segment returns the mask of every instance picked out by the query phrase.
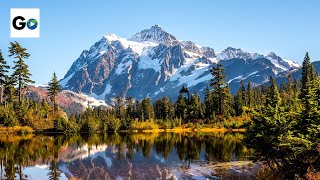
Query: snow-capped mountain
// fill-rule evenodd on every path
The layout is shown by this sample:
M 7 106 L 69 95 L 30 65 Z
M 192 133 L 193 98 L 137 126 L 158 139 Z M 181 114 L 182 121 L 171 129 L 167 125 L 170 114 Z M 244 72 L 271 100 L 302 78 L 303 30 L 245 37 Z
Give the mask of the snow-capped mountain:
M 256 53 L 250 53 L 243 50 L 230 47 L 217 54 L 213 48 L 200 46 L 190 41 L 180 41 L 172 35 L 166 32 L 160 26 L 156 25 L 150 28 L 137 33 L 131 38 L 127 39 L 119 37 L 114 34 L 106 34 L 88 50 L 84 50 L 73 64 L 64 77 L 60 82 L 63 88 L 86 94 L 105 101 L 110 102 L 112 98 L 118 95 L 124 97 L 130 96 L 137 99 L 149 97 L 153 100 L 160 98 L 166 95 L 174 100 L 177 96 L 179 90 L 183 85 L 188 87 L 191 92 L 196 91 L 202 96 L 204 90 L 212 77 L 210 73 L 211 66 L 221 63 L 225 69 L 228 82 L 233 93 L 238 89 L 240 81 L 251 82 L 257 85 L 262 84 L 268 80 L 269 76 L 273 76 L 300 67 L 297 63 L 289 60 L 285 60 L 273 53 L 267 55 L 263 55 Z
M 249 53 L 241 49 L 231 48 L 233 47 L 228 47 L 217 56 L 217 60 L 227 60 L 235 58 L 243 59 L 245 60 L 250 59 L 254 59 L 263 58 L 264 56 L 257 53 Z
M 148 29 L 147 29 L 135 34 L 130 40 L 132 41 L 143 42 L 153 42 L 158 44 L 162 44 L 171 45 L 178 43 L 177 39 L 172 35 L 161 29 L 163 28 L 159 27 L 161 26 L 155 25 Z

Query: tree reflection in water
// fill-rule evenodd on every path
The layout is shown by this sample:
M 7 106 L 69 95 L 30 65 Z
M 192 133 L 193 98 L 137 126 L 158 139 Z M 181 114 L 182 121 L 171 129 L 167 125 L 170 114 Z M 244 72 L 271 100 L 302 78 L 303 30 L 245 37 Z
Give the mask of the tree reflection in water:
M 111 157 L 115 167 L 117 167 L 117 163 L 127 163 L 126 167 L 131 170 L 137 168 L 136 164 L 140 162 L 156 165 L 157 163 L 154 157 L 161 157 L 164 161 L 162 166 L 169 166 L 174 163 L 185 163 L 189 164 L 193 161 L 204 161 L 225 162 L 237 160 L 245 160 L 252 152 L 244 147 L 241 142 L 243 134 L 225 134 L 213 133 L 203 134 L 187 133 L 183 134 L 169 133 L 114 133 L 112 134 L 87 134 L 65 135 L 57 135 L 53 136 L 37 135 L 17 136 L 0 134 L 0 160 L 1 162 L 0 177 L 7 179 L 28 179 L 28 175 L 23 173 L 24 168 L 39 165 L 48 165 L 47 179 L 60 179 L 62 171 L 61 170 L 62 164 L 72 162 L 78 165 L 78 170 L 69 169 L 74 175 L 83 176 L 85 175 L 80 173 L 90 172 L 87 168 L 100 168 L 93 171 L 100 173 L 104 173 L 104 177 L 112 177 L 111 172 L 106 172 L 112 168 L 96 159 L 87 162 L 84 158 L 97 152 L 95 149 L 100 146 L 105 146 L 103 157 Z M 87 151 L 83 152 L 78 149 L 87 147 Z M 130 174 L 134 176 L 134 171 Z M 116 170 L 120 172 L 121 168 Z M 142 154 L 141 158 L 138 154 Z

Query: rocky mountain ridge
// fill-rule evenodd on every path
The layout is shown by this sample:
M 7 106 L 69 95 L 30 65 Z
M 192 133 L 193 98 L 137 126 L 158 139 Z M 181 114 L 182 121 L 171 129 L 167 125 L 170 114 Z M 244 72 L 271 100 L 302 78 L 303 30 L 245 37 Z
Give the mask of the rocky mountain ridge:
M 140 99 L 148 97 L 154 100 L 167 96 L 175 100 L 179 90 L 183 85 L 189 88 L 190 92 L 197 91 L 203 97 L 203 92 L 212 77 L 210 73 L 210 68 L 218 63 L 222 64 L 226 72 L 226 81 L 229 83 L 232 94 L 238 89 L 240 81 L 251 82 L 255 85 L 259 85 L 264 83 L 268 80 L 269 76 L 277 76 L 299 68 L 298 64 L 292 61 L 281 58 L 272 52 L 267 55 L 263 55 L 256 53 L 250 53 L 240 49 L 229 47 L 218 54 L 213 48 L 201 46 L 189 41 L 181 41 L 169 33 L 164 30 L 160 26 L 156 25 L 137 33 L 128 39 L 119 37 L 114 34 L 107 34 L 87 50 L 84 50 L 79 57 L 72 65 L 60 83 L 63 88 L 88 95 L 104 101 L 108 103 L 116 96 L 126 97 L 130 96 L 136 99 Z

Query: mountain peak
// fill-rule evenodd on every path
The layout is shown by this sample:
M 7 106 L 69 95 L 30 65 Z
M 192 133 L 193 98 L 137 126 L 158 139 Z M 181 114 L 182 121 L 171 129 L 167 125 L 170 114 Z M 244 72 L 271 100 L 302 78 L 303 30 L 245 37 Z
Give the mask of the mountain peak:
M 277 56 L 274 52 L 270 52 L 266 57 L 278 58 L 280 56 Z
M 148 41 L 153 42 L 159 44 L 163 44 L 170 45 L 174 44 L 177 40 L 174 36 L 163 30 L 159 25 L 156 24 L 151 27 L 151 28 L 143 30 L 142 31 L 135 34 L 130 40 L 135 41 L 141 42 Z

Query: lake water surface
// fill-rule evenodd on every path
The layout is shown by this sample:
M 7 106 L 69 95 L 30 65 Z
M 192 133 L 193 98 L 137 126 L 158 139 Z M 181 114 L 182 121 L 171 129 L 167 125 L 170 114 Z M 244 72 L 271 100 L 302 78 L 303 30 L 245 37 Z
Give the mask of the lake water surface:
M 62 135 L 48 136 L 50 135 L 28 135 L 24 136 L 4 135 L 0 135 L 0 156 L 1 164 L 0 175 L 1 179 L 118 179 L 140 179 L 144 180 L 161 179 L 214 179 L 220 177 L 230 178 L 237 177 L 241 179 L 252 179 L 259 169 L 259 164 L 248 161 L 253 154 L 253 151 L 246 148 L 242 143 L 243 134 L 195 133 L 187 133 L 183 134 L 171 133 L 114 133 L 112 134 L 84 134 Z

